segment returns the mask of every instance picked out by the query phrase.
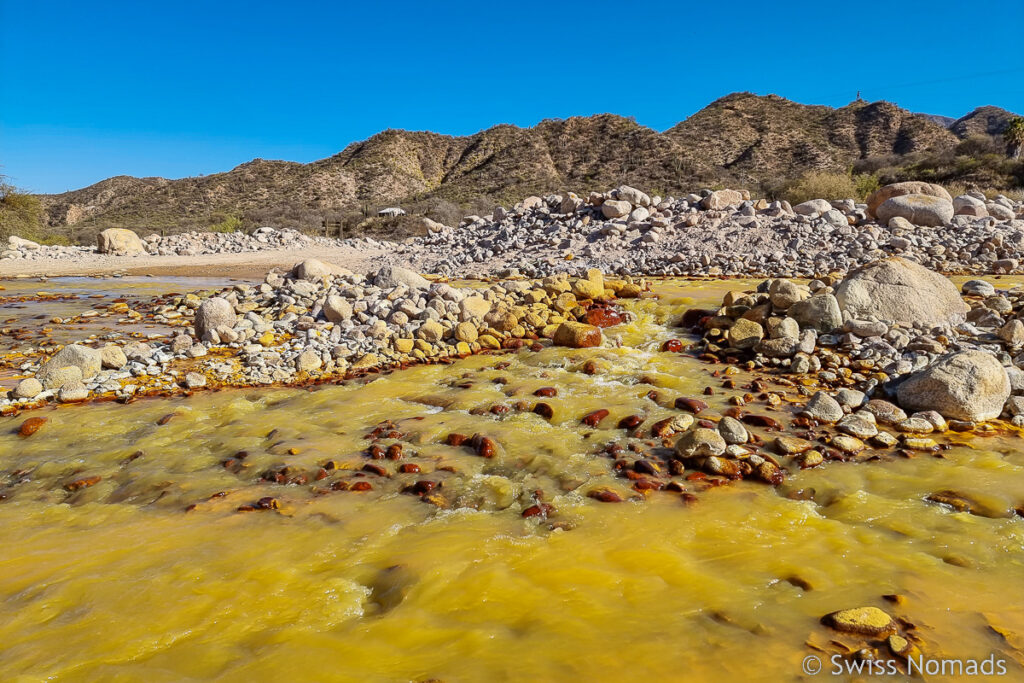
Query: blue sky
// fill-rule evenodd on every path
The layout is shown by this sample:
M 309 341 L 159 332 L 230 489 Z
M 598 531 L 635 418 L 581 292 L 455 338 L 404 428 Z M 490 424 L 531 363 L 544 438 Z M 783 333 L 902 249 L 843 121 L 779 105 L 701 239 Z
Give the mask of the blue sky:
M 0 171 L 30 191 L 55 192 L 82 187 L 113 175 L 181 177 L 227 170 L 254 157 L 308 161 L 325 157 L 388 127 L 467 135 L 500 122 L 528 126 L 546 118 L 609 112 L 635 117 L 640 123 L 662 131 L 717 98 L 734 91 L 773 93 L 801 102 L 842 106 L 860 90 L 866 99 L 887 99 L 910 109 L 956 117 L 986 103 L 1024 113 L 1024 1 L 968 5 L 943 1 L 871 3 L 659 2 L 330 2 L 55 2 L 44 0 L 0 0 Z

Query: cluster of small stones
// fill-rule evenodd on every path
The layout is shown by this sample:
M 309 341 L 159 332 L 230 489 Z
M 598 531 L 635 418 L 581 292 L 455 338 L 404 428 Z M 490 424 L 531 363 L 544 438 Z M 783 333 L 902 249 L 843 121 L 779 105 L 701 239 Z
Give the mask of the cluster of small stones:
M 443 275 L 457 273 L 473 263 L 489 268 L 514 268 L 528 276 L 539 276 L 585 264 L 607 272 L 673 275 L 807 277 L 850 268 L 891 255 L 903 255 L 938 271 L 971 273 L 1016 272 L 1021 268 L 1018 255 L 1024 243 L 1024 204 L 1001 196 L 989 202 L 978 192 L 951 199 L 941 187 L 920 183 L 902 183 L 881 189 L 867 204 L 848 199 L 830 201 L 815 199 L 792 207 L 786 201 L 753 200 L 745 190 L 706 190 L 680 198 L 651 196 L 628 186 L 582 198 L 572 193 L 529 197 L 508 210 L 498 207 L 490 216 L 468 216 L 457 230 L 451 228 L 416 239 L 414 245 L 399 246 L 398 255 L 430 249 L 445 253 L 445 258 L 425 267 Z M 916 209 L 881 220 L 872 212 L 872 201 L 886 195 L 895 203 L 907 196 L 919 198 L 921 189 L 945 194 L 948 211 L 939 210 L 941 221 L 931 220 Z
M 128 248 L 103 249 L 102 242 L 95 246 L 44 245 L 15 236 L 9 237 L 7 247 L 0 252 L 0 259 L 40 260 L 45 259 L 74 259 L 98 253 L 109 253 L 113 255 L 130 255 L 191 256 L 211 254 L 249 253 L 270 250 L 296 249 L 347 246 L 352 247 L 379 246 L 380 242 L 367 238 L 339 240 L 318 236 L 311 236 L 292 229 L 277 229 L 270 227 L 261 227 L 251 233 L 239 232 L 222 233 L 218 232 L 188 232 L 165 236 L 152 234 L 131 243 Z
M 151 309 L 152 322 L 186 328 L 172 339 L 141 341 L 94 348 L 79 343 L 65 347 L 48 360 L 28 359 L 17 369 L 35 375 L 19 383 L 8 398 L 0 398 L 0 407 L 7 409 L 36 405 L 50 399 L 68 403 L 103 394 L 126 400 L 136 394 L 174 392 L 216 385 L 247 386 L 323 381 L 367 371 L 422 362 L 437 362 L 482 351 L 554 344 L 577 348 L 600 345 L 604 339 L 600 329 L 623 321 L 625 317 L 609 305 L 614 298 L 638 298 L 648 285 L 628 279 L 605 279 L 599 271 L 589 270 L 584 277 L 552 276 L 538 282 L 506 281 L 474 289 L 431 283 L 412 271 L 388 266 L 369 277 L 310 259 L 286 273 L 271 271 L 260 286 L 239 285 L 208 299 L 191 293 Z
M 840 281 L 827 277 L 802 284 L 783 279 L 765 280 L 753 291 L 727 293 L 719 310 L 689 310 L 682 324 L 704 334 L 697 349 L 705 360 L 755 372 L 775 371 L 774 379 L 794 386 L 803 398 L 798 415 L 773 445 L 775 454 L 796 456 L 802 467 L 813 467 L 827 460 L 868 459 L 891 453 L 911 457 L 916 453 L 936 453 L 950 446 L 935 440 L 944 433 L 992 431 L 1000 427 L 986 422 L 1002 417 L 1018 428 L 1024 425 L 1024 289 L 999 292 L 983 279 L 964 283 L 962 300 L 951 282 L 914 264 L 895 259 L 856 271 Z M 727 474 L 742 453 L 729 454 L 736 422 L 723 419 L 716 428 L 689 434 L 679 444 L 709 459 L 707 470 Z M 901 284 L 878 285 L 872 291 L 874 311 L 897 310 L 911 299 L 919 299 L 918 315 L 931 317 L 920 320 L 880 320 L 877 316 L 853 317 L 857 312 L 856 283 L 885 281 L 878 273 L 900 270 L 922 278 L 914 288 Z M 980 514 L 988 514 L 982 506 L 953 492 L 938 492 L 929 500 Z M 732 397 L 736 418 L 742 418 L 745 402 L 765 390 L 759 380 L 744 388 L 753 393 Z M 929 284 L 944 282 L 949 286 L 930 298 Z M 1011 514 L 1000 509 L 995 516 Z

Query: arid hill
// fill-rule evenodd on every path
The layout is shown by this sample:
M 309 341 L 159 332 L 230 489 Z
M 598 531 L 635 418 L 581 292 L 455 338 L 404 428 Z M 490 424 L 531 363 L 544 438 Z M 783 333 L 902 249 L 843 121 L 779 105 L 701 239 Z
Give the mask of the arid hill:
M 972 136 L 1001 136 L 1011 120 L 1018 115 L 1001 108 L 992 106 L 981 106 L 950 125 L 950 130 L 960 138 L 965 139 Z
M 487 210 L 496 203 L 512 203 L 529 194 L 571 190 L 579 192 L 627 183 L 662 193 L 691 191 L 700 187 L 732 184 L 767 191 L 810 170 L 843 171 L 868 159 L 899 159 L 949 153 L 981 125 L 988 131 L 1011 114 L 987 106 L 946 127 L 927 116 L 912 113 L 887 102 L 854 102 L 842 108 L 802 105 L 780 97 L 737 93 L 722 98 L 661 134 L 630 119 L 610 114 L 543 121 L 530 129 L 501 124 L 470 136 L 455 137 L 426 132 L 384 131 L 333 156 L 307 164 L 257 159 L 223 173 L 177 180 L 118 176 L 79 190 L 41 197 L 50 226 L 67 226 L 74 238 L 110 226 L 170 232 L 187 229 L 260 224 L 317 229 L 325 218 L 333 221 L 356 212 L 367 217 L 383 206 L 398 205 L 420 211 L 447 209 L 454 215 L 465 209 Z

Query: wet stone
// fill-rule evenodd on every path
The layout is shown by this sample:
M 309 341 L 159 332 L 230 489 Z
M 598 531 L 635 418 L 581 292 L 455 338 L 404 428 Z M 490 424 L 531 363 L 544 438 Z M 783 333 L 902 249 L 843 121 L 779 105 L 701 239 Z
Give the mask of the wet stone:
M 876 637 L 886 635 L 895 631 L 896 625 L 892 617 L 882 610 L 876 607 L 861 607 L 859 608 L 841 610 L 827 615 L 822 620 L 824 624 L 842 632 Z

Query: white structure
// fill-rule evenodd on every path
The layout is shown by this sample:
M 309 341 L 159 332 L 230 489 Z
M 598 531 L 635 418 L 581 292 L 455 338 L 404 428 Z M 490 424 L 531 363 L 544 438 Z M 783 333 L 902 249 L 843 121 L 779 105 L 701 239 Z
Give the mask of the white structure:
M 400 208 L 396 207 L 391 207 L 389 208 L 385 208 L 378 211 L 377 215 L 387 217 L 395 217 L 399 216 L 406 215 L 406 211 Z

